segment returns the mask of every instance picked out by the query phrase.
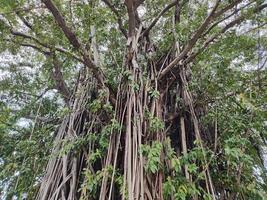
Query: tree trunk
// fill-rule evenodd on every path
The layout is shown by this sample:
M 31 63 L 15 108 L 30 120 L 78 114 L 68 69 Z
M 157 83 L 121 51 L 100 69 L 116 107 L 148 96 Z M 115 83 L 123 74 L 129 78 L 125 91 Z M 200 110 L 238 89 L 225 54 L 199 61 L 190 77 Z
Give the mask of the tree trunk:
M 101 184 L 97 188 L 98 193 L 90 199 L 127 199 L 131 200 L 138 199 L 147 200 L 163 199 L 163 184 L 167 178 L 164 168 L 171 170 L 174 166 L 166 159 L 168 152 L 164 151 L 165 146 L 159 146 L 158 153 L 159 161 L 153 164 L 149 170 L 147 166 L 151 164 L 148 155 L 141 153 L 144 145 L 151 146 L 155 144 L 165 144 L 167 140 L 166 135 L 170 135 L 172 147 L 185 154 L 196 145 L 192 142 L 197 139 L 204 155 L 201 132 L 193 103 L 193 97 L 189 90 L 188 82 L 190 79 L 189 66 L 181 66 L 179 70 L 180 76 L 163 79 L 159 79 L 159 73 L 162 63 L 155 63 L 148 57 L 146 68 L 140 65 L 137 58 L 139 54 L 148 55 L 150 44 L 144 42 L 146 38 L 141 36 L 141 29 L 128 39 L 128 50 L 125 60 L 125 70 L 128 74 L 126 80 L 122 75 L 120 87 L 117 92 L 116 103 L 114 107 L 114 116 L 99 115 L 88 110 L 88 103 L 92 102 L 92 91 L 94 86 L 90 86 L 89 75 L 80 78 L 75 97 L 73 101 L 70 115 L 64 119 L 58 133 L 50 162 L 48 163 L 46 175 L 41 186 L 37 199 L 88 199 L 88 191 L 82 189 L 90 180 L 84 174 L 89 170 L 95 177 L 98 170 L 102 171 Z M 64 153 L 66 143 L 73 141 L 82 136 L 90 137 L 91 132 L 101 133 L 106 126 L 98 124 L 97 120 L 103 120 L 105 124 L 113 120 L 117 121 L 120 125 L 119 131 L 112 128 L 110 135 L 106 136 L 108 140 L 107 153 L 95 163 L 89 163 L 98 146 L 94 141 L 90 141 L 77 152 L 72 149 Z M 204 170 L 206 191 L 214 196 L 213 186 L 207 165 Z M 192 177 L 188 171 L 188 166 L 184 165 L 182 172 L 188 181 L 192 183 Z M 121 172 L 123 179 L 122 184 L 119 189 L 115 179 L 117 171 Z M 164 60 L 166 66 L 173 57 L 169 53 Z M 112 166 L 112 173 L 107 171 Z M 180 102 L 175 102 L 178 97 Z M 143 46 L 137 44 L 147 44 Z M 171 94 L 174 90 L 176 94 Z

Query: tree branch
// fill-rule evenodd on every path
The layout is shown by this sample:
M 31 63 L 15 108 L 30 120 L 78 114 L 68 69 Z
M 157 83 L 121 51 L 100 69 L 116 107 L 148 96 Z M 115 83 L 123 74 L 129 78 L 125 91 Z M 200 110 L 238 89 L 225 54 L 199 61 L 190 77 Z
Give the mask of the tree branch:
M 49 47 L 48 45 L 41 42 L 36 38 L 34 36 L 28 35 L 28 34 L 17 31 L 11 28 L 11 30 L 10 30 L 12 35 L 17 36 L 23 37 L 23 38 L 32 40 L 39 44 L 40 45 L 44 47 L 49 48 Z
M 57 89 L 64 99 L 67 104 L 68 104 L 70 97 L 71 96 L 70 91 L 64 79 L 63 75 L 61 71 L 61 64 L 59 60 L 56 57 L 54 53 L 51 54 L 51 55 L 53 66 L 53 68 L 51 74 L 52 79 L 54 80 L 56 89 Z
M 114 5 L 111 4 L 109 0 L 102 0 L 111 10 L 116 16 L 117 17 L 117 21 L 119 26 L 119 28 L 125 37 L 127 38 L 127 32 L 123 27 L 122 19 L 121 18 L 118 11 L 114 6 Z
M 196 31 L 188 43 L 183 50 L 178 56 L 179 57 L 175 58 L 164 70 L 163 69 L 159 76 L 160 79 L 172 69 L 179 61 L 183 59 L 185 55 L 189 52 L 196 43 L 197 41 L 205 30 L 214 17 L 216 9 L 218 8 L 220 1 L 221 0 L 217 0 L 215 4 L 215 5 L 210 13 L 204 21 Z
M 50 49 L 54 49 L 69 56 L 70 56 L 76 60 L 83 63 L 84 61 L 78 56 L 61 47 L 57 47 L 49 46 L 49 45 L 42 42 L 38 39 L 33 36 L 29 35 L 25 33 L 20 32 L 13 29 L 11 29 L 11 33 L 12 35 L 22 37 L 27 39 L 32 40 L 38 44 L 46 48 Z
M 67 25 L 65 20 L 61 14 L 58 9 L 53 3 L 51 0 L 42 0 L 42 1 L 50 11 L 54 17 L 55 20 L 63 32 L 64 34 L 72 45 L 75 48 L 82 51 L 81 52 L 83 57 L 83 62 L 85 65 L 86 66 L 92 70 L 95 76 L 99 83 L 103 86 L 105 86 L 103 73 L 100 68 L 96 66 L 92 60 L 90 58 L 88 53 L 83 47 L 74 33 Z
M 161 17 L 168 11 L 173 7 L 176 5 L 177 5 L 178 1 L 176 0 L 174 0 L 174 1 L 165 7 L 159 14 L 152 22 L 146 30 L 145 28 L 145 32 L 144 30 L 143 35 L 148 35 L 150 31 L 156 24 Z
M 49 55 L 51 53 L 48 51 L 46 51 L 39 47 L 33 44 L 29 43 L 19 43 L 19 45 L 24 47 L 28 47 L 32 48 L 45 55 Z M 12 42 L 16 43 L 13 41 L 12 41 Z M 9 39 L 8 41 L 10 41 Z
M 30 47 L 38 51 L 48 57 L 51 57 L 52 59 L 53 67 L 51 73 L 51 78 L 54 80 L 55 84 L 55 89 L 57 89 L 62 96 L 66 104 L 68 104 L 70 97 L 70 91 L 63 77 L 63 75 L 61 71 L 61 65 L 59 61 L 56 57 L 54 52 L 48 51 L 46 51 L 38 47 L 33 44 L 27 43 L 19 43 L 20 46 L 29 47 Z M 7 41 L 11 41 L 13 42 L 15 41 L 9 40 Z
M 216 18 L 220 16 L 224 13 L 225 13 L 229 10 L 233 8 L 235 6 L 242 2 L 242 0 L 237 0 L 230 3 L 230 4 L 221 9 L 215 13 L 214 17 Z
M 246 15 L 241 15 L 243 16 L 240 16 L 231 22 L 227 24 L 224 28 L 222 28 L 220 32 L 215 34 L 207 39 L 204 43 L 202 47 L 196 52 L 194 53 L 184 61 L 185 64 L 190 62 L 196 58 L 196 56 L 197 56 L 204 50 L 216 39 L 228 30 L 234 26 L 241 23 L 248 18 L 247 17 Z M 267 4 L 263 4 L 254 9 L 254 13 L 255 13 L 259 12 L 267 7 Z
M 23 37 L 23 38 L 31 40 L 35 42 L 43 47 L 50 49 L 54 49 L 69 56 L 70 56 L 76 60 L 82 63 L 84 63 L 84 61 L 79 56 L 74 54 L 75 53 L 70 52 L 67 50 L 61 47 L 54 47 L 48 44 L 41 42 L 41 40 L 33 36 L 26 33 L 20 32 L 12 28 L 5 20 L 1 19 L 0 19 L 10 30 L 11 34 L 15 36 Z M 42 49 L 33 44 L 29 44 L 28 46 L 33 48 L 39 51 L 44 54 L 46 54 L 50 51 L 40 50 Z M 28 24 L 27 20 L 23 21 L 26 26 L 32 30 L 32 25 Z M 19 16 L 22 21 L 24 19 Z
M 197 41 L 202 35 L 205 30 L 213 19 L 218 17 L 232 8 L 241 2 L 243 0 L 238 0 L 234 1 L 227 6 L 216 12 L 220 2 L 220 0 L 217 0 L 211 12 L 208 17 L 207 17 L 188 43 L 185 47 L 183 51 L 179 54 L 177 58 L 175 59 L 160 73 L 159 78 L 161 78 L 171 70 L 178 62 L 182 60 L 187 53 L 191 50 L 196 43 Z
M 208 33 L 220 23 L 221 23 L 226 20 L 228 19 L 239 12 L 240 11 L 253 3 L 254 2 L 250 2 L 247 4 L 246 5 L 234 10 L 232 13 L 217 21 L 209 27 L 207 31 L 202 35 L 204 36 L 208 34 Z
M 71 29 L 68 27 L 66 22 L 64 18 L 61 14 L 58 9 L 53 3 L 51 0 L 42 0 L 42 1 L 50 11 L 53 14 L 54 18 L 58 24 L 60 28 L 61 28 L 65 35 L 68 39 L 71 44 L 72 44 L 74 48 L 79 49 L 81 46 L 80 41 L 79 43 L 78 39 Z
M 24 24 L 25 26 L 32 30 L 33 28 L 32 24 L 31 24 L 21 15 L 19 11 L 14 12 L 16 13 L 16 14 Z
M 68 104 L 70 97 L 71 96 L 70 91 L 63 77 L 63 75 L 61 71 L 61 65 L 59 61 L 56 57 L 54 51 L 53 53 L 50 51 L 46 51 L 38 47 L 33 44 L 25 43 L 19 43 L 20 46 L 29 47 L 30 47 L 38 51 L 48 57 L 51 57 L 52 59 L 53 67 L 51 73 L 51 78 L 54 80 L 55 84 L 55 89 L 57 89 L 62 96 L 66 104 Z

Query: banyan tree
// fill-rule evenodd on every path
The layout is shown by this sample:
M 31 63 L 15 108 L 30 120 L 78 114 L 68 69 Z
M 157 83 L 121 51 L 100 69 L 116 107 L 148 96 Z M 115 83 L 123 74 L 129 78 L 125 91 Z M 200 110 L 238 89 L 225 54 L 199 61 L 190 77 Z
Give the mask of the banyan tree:
M 209 1 L 187 0 L 79 0 L 1 0 L 0 17 L 1 55 L 12 55 L 13 60 L 2 64 L 1 68 L 2 72 L 1 85 L 2 89 L 0 127 L 2 134 L 0 161 L 0 185 L 3 191 L 2 198 L 16 197 L 20 199 L 57 200 L 95 199 L 104 200 L 139 200 L 220 199 L 266 199 L 266 166 L 264 165 L 266 152 L 266 111 L 266 39 L 266 2 L 259 0 L 213 0 Z M 19 118 L 30 119 L 29 126 L 11 131 Z M 25 66 L 31 67 L 29 76 Z M 26 152 L 19 157 L 21 149 Z

